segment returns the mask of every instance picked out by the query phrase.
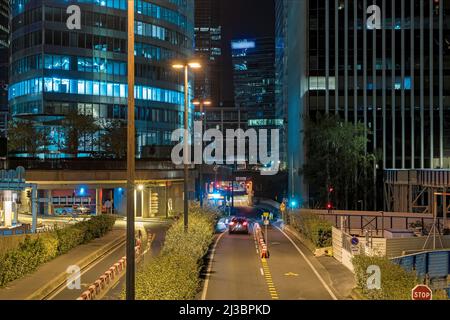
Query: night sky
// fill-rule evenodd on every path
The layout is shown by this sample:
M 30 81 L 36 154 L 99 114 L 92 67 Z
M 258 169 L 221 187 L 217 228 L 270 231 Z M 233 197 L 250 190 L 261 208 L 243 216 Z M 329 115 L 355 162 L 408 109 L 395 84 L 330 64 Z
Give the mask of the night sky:
M 233 78 L 230 45 L 232 39 L 247 38 L 270 36 L 274 36 L 275 13 L 274 0 L 210 0 L 213 1 L 221 1 L 224 51 L 223 89 L 223 101 L 232 101 L 234 96 L 232 84 Z

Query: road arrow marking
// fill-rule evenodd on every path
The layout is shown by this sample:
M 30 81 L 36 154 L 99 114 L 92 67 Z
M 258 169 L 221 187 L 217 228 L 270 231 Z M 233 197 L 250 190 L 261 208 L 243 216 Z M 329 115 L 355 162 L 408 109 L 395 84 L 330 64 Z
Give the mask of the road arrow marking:
M 284 276 L 295 276 L 296 277 L 300 275 L 292 272 L 287 272 L 289 273 L 285 273 Z

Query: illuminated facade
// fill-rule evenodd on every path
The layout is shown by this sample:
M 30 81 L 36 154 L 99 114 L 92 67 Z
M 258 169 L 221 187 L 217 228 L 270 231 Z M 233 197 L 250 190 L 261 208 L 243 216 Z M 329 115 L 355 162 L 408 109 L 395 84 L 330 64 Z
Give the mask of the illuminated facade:
M 284 40 L 287 44 L 284 53 L 286 68 L 283 82 L 288 90 L 286 94 L 289 124 L 289 162 L 291 195 L 308 200 L 308 191 L 304 185 L 300 173 L 305 157 L 303 142 L 303 119 L 318 114 L 334 114 L 351 123 L 362 122 L 368 129 L 368 152 L 381 152 L 382 158 L 378 165 L 379 169 L 450 169 L 450 104 L 450 45 L 450 2 L 439 0 L 378 0 L 374 1 L 360 0 L 321 0 L 299 1 L 278 0 L 278 6 L 287 12 L 277 22 L 285 28 Z M 379 10 L 379 28 L 373 28 L 370 22 L 371 13 L 367 13 L 368 8 L 375 4 Z M 382 185 L 382 170 L 378 170 L 378 190 Z
M 1 0 L 0 3 L 0 135 L 6 135 L 6 130 L 8 114 L 8 80 L 9 58 L 9 37 L 10 33 L 9 22 L 9 15 L 10 9 L 8 0 Z
M 275 119 L 275 46 L 273 38 L 267 37 L 268 38 L 246 39 L 232 41 L 232 49 L 234 97 L 236 107 L 246 111 L 248 116 L 248 124 L 250 128 L 254 124 L 266 123 L 270 125 L 256 125 L 256 127 L 273 128 L 278 127 L 263 121 L 266 119 Z
M 195 0 L 195 49 L 196 57 L 200 59 L 204 65 L 203 71 L 195 74 L 195 96 L 198 98 L 208 98 L 217 106 L 221 104 L 222 100 L 222 79 L 221 75 L 222 61 L 222 29 L 220 19 L 221 1 L 201 0 Z
M 62 123 L 65 115 L 76 110 L 79 114 L 92 115 L 98 122 L 112 120 L 126 121 L 127 110 L 127 0 L 84 0 L 71 3 L 64 1 L 42 1 L 12 0 L 12 53 L 9 95 L 10 111 L 15 120 L 32 120 L 35 126 L 48 132 L 52 142 L 49 152 L 57 157 L 64 157 L 63 147 L 65 139 L 65 129 Z M 135 67 L 136 84 L 135 88 L 136 106 L 137 155 L 146 158 L 149 147 L 169 145 L 172 131 L 180 127 L 183 119 L 184 89 L 182 85 L 183 76 L 171 68 L 171 59 L 190 57 L 193 53 L 194 29 L 193 23 L 194 13 L 193 0 L 148 1 L 138 0 L 135 4 Z M 70 4 L 78 4 L 81 10 L 81 30 L 69 30 L 65 24 L 69 15 L 65 12 Z M 89 156 L 93 153 L 102 152 L 102 146 L 97 143 L 81 145 L 78 156 Z

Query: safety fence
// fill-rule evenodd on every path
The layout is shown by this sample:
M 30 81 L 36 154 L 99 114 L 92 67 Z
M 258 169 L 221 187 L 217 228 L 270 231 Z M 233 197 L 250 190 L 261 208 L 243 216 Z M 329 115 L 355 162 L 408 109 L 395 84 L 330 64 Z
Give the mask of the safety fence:
M 112 266 L 92 284 L 88 286 L 87 290 L 84 291 L 76 300 L 95 300 L 108 291 L 113 285 L 117 283 L 123 274 L 126 270 L 127 259 L 125 255 L 116 263 Z M 154 238 L 154 234 L 148 234 L 147 249 L 145 252 L 142 252 L 142 243 L 141 239 L 137 239 L 135 249 L 136 259 L 137 263 L 142 257 L 149 249 Z
M 259 224 L 257 223 L 255 223 L 253 227 L 254 238 L 258 246 L 259 251 L 261 259 L 262 258 L 269 258 L 269 252 L 267 248 L 267 244 L 266 244 L 262 230 Z

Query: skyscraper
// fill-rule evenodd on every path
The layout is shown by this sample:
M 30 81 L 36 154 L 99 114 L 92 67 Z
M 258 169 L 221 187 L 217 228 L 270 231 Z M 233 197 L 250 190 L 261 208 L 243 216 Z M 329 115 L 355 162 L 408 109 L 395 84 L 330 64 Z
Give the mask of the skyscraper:
M 231 46 L 232 51 L 234 98 L 235 107 L 245 111 L 247 115 L 247 127 L 257 129 L 261 128 L 270 129 L 277 129 L 283 125 L 283 119 L 276 119 L 275 114 L 275 43 L 273 37 L 263 37 L 252 39 L 241 39 L 232 41 Z
M 97 121 L 110 120 L 125 121 L 127 104 L 127 0 L 84 0 L 75 2 L 81 8 L 81 30 L 69 30 L 66 25 L 68 1 L 42 1 L 12 0 L 12 54 L 9 97 L 11 114 L 15 120 L 31 119 L 34 126 L 47 131 L 52 141 L 49 151 L 61 157 L 65 157 L 63 145 L 68 138 L 63 123 L 65 116 L 72 111 L 86 115 L 92 115 Z M 190 57 L 193 53 L 194 29 L 193 23 L 194 13 L 193 0 L 146 1 L 136 0 L 135 5 L 135 77 L 137 155 L 143 157 L 148 155 L 148 146 L 171 144 L 171 132 L 182 124 L 184 98 L 181 74 L 171 69 L 171 60 Z M 102 147 L 99 143 L 79 144 L 79 155 L 88 156 L 94 152 L 102 152 Z
M 431 0 L 379 0 L 375 1 L 359 0 L 329 0 L 291 1 L 279 0 L 279 5 L 288 13 L 280 19 L 285 19 L 286 27 L 285 40 L 289 45 L 285 47 L 287 71 L 283 81 L 287 89 L 289 129 L 290 195 L 308 200 L 307 190 L 299 173 L 308 154 L 304 151 L 302 131 L 304 118 L 317 113 L 338 115 L 347 122 L 360 122 L 370 129 L 368 152 L 382 151 L 383 156 L 379 168 L 396 170 L 411 169 L 433 169 L 450 167 L 450 128 L 447 124 L 450 119 L 450 87 L 447 75 L 450 70 L 449 50 L 450 36 L 450 25 L 448 21 L 450 6 L 449 1 Z
M 200 73 L 196 74 L 195 81 L 195 93 L 196 97 L 210 99 L 214 105 L 219 106 L 223 100 L 222 93 L 222 79 L 221 75 L 222 61 L 222 28 L 220 20 L 221 1 L 201 0 L 195 0 L 195 49 L 196 57 L 202 60 L 205 69 Z
M 1 0 L 0 3 L 0 135 L 5 135 L 6 131 L 8 112 L 8 80 L 9 58 L 9 37 L 10 33 L 9 22 L 10 8 L 8 0 Z

